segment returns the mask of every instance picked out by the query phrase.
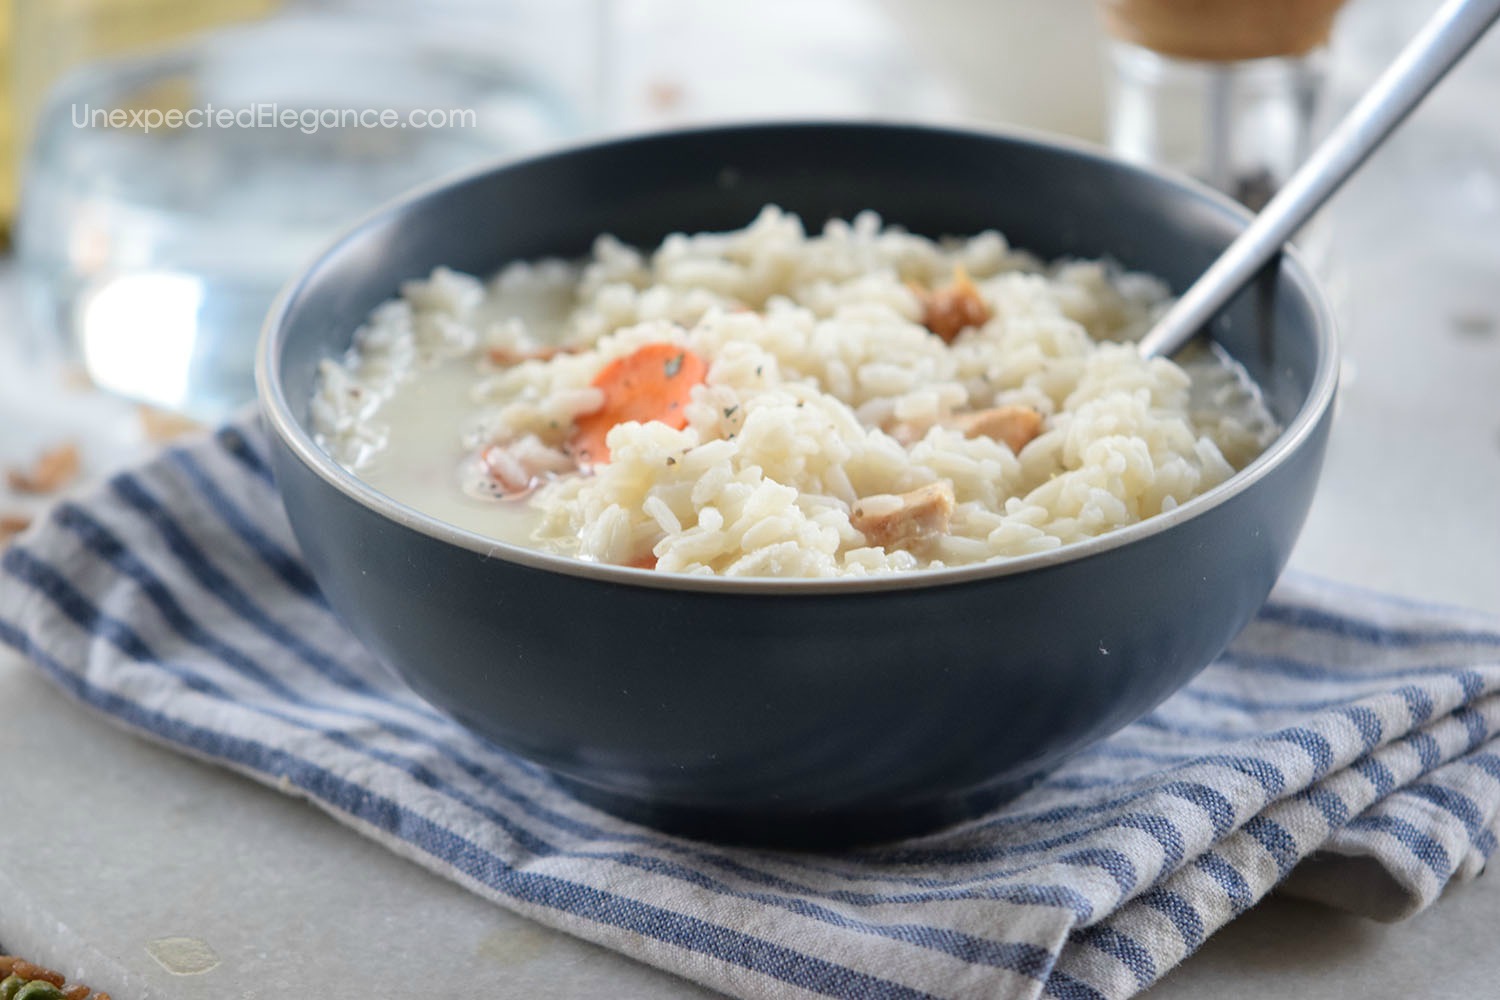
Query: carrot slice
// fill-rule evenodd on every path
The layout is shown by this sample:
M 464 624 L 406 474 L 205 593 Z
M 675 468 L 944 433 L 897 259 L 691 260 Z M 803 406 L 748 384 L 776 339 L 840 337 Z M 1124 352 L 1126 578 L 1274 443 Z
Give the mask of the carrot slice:
M 698 355 L 676 344 L 657 342 L 644 345 L 631 354 L 614 360 L 605 366 L 591 384 L 604 392 L 604 403 L 600 409 L 578 417 L 569 444 L 570 452 L 583 464 L 601 464 L 609 461 L 609 450 L 605 439 L 609 430 L 618 423 L 660 421 L 678 430 L 686 425 L 685 405 L 689 402 L 692 387 L 704 381 L 708 366 Z

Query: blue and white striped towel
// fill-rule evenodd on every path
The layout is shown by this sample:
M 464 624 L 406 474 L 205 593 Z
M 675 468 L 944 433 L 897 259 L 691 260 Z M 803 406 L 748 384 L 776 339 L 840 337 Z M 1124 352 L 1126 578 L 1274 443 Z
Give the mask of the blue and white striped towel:
M 1473 877 L 1493 849 L 1500 796 L 1500 625 L 1476 615 L 1384 599 L 1300 577 L 1284 581 L 1260 616 L 1219 661 L 1157 711 L 1070 763 L 1024 797 L 980 821 L 927 838 L 851 853 L 812 855 L 726 848 L 675 839 L 616 820 L 571 800 L 535 768 L 462 731 L 394 681 L 343 631 L 299 562 L 265 463 L 262 432 L 251 423 L 174 451 L 79 502 L 64 503 L 0 558 L 0 634 L 75 697 L 144 734 L 309 798 L 364 834 L 501 904 L 541 921 L 739 997 L 1126 997 L 1146 987 L 1275 885 L 1387 919 L 1431 904 L 1449 879 Z

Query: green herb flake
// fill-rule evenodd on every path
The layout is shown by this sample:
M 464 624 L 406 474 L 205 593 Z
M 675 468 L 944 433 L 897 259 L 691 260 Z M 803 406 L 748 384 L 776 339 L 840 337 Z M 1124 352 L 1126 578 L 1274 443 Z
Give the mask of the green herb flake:
M 664 362 L 664 373 L 667 378 L 674 378 L 679 374 L 685 358 L 685 353 L 680 353 Z
M 733 405 L 722 410 L 725 420 L 730 419 L 739 408 L 739 405 Z

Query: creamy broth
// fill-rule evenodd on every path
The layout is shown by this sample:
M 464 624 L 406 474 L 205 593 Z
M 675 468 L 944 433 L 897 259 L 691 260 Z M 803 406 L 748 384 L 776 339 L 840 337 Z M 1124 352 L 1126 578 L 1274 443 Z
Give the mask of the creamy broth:
M 540 513 L 524 501 L 499 501 L 471 496 L 460 488 L 459 470 L 473 449 L 464 446 L 464 428 L 473 420 L 472 396 L 478 376 L 472 359 L 443 361 L 397 387 L 380 411 L 390 428 L 387 446 L 359 470 L 359 478 L 396 501 L 455 526 L 505 542 L 536 548 L 531 536 L 540 521 Z

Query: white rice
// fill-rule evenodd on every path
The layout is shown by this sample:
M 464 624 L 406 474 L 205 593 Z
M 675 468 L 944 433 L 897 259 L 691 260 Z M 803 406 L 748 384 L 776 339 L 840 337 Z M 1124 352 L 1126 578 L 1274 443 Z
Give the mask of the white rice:
M 769 207 L 744 231 L 669 237 L 649 256 L 602 236 L 586 263 L 515 264 L 487 283 L 442 269 L 375 311 L 343 361 L 325 363 L 312 417 L 321 442 L 336 459 L 358 473 L 389 446 L 388 402 L 426 372 L 460 363 L 473 373 L 468 398 L 455 407 L 451 438 L 473 452 L 492 442 L 523 442 L 539 454 L 561 455 L 575 417 L 598 408 L 602 394 L 589 383 L 606 363 L 655 341 L 680 345 L 710 362 L 706 382 L 694 389 L 682 430 L 658 422 L 617 424 L 607 435 L 611 459 L 588 474 L 561 473 L 526 499 L 493 502 L 526 511 L 528 544 L 604 563 L 654 563 L 661 572 L 749 576 L 830 577 L 968 564 L 1049 550 L 1152 517 L 1210 489 L 1261 453 L 1277 431 L 1258 396 L 1240 373 L 1206 359 L 1189 373 L 1169 360 L 1141 360 L 1131 344 L 1163 306 L 1167 292 L 1158 281 L 1097 262 L 1042 263 L 993 233 L 936 242 L 882 224 L 871 212 L 807 236 L 799 219 Z M 850 521 L 855 502 L 901 494 L 940 480 L 951 484 L 955 504 L 946 530 L 898 547 L 876 548 Z M 922 326 L 922 302 L 908 283 L 933 288 L 951 279 L 957 266 L 969 273 L 993 316 L 947 343 Z M 1009 404 L 1029 406 L 1044 415 L 1043 432 L 1015 455 L 1005 443 L 942 426 L 954 414 Z M 523 350 L 561 341 L 579 352 L 502 367 L 485 360 L 488 348 Z M 453 490 L 481 475 L 473 461 L 453 470 Z M 898 424 L 927 429 L 908 445 L 886 431 Z

